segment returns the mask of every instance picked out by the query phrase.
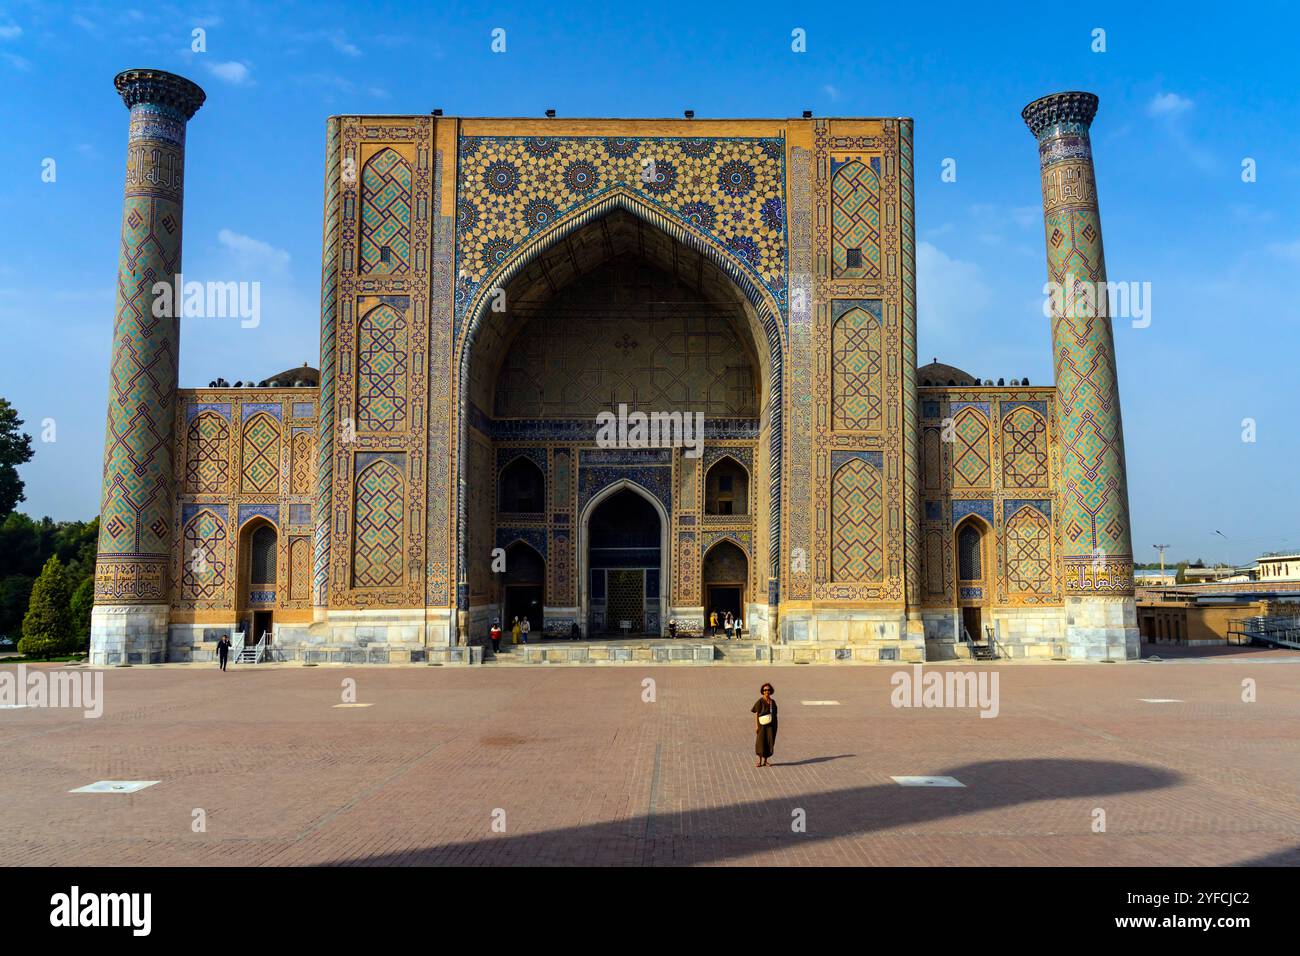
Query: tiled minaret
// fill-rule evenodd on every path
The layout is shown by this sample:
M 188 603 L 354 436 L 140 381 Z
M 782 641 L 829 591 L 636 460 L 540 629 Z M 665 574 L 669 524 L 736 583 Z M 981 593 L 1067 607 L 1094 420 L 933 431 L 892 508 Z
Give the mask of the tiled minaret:
M 181 269 L 184 152 L 186 124 L 206 99 L 203 90 L 187 79 L 160 70 L 128 70 L 115 77 L 115 86 L 130 111 L 130 120 L 114 324 L 91 646 L 91 663 L 161 662 L 165 657 L 168 618 L 174 467 L 172 446 L 178 359 L 177 309 L 155 308 L 156 283 L 172 284 Z
M 1089 133 L 1099 99 L 1087 92 L 1064 92 L 1037 99 L 1024 108 L 1021 115 L 1038 141 L 1050 291 L 1052 295 L 1052 338 L 1062 461 L 1061 516 L 1062 540 L 1061 567 L 1066 605 L 1065 633 L 1071 657 L 1126 659 L 1139 656 L 1133 592 L 1133 565 L 1123 438 L 1112 329 L 1105 289 L 1106 273 Z

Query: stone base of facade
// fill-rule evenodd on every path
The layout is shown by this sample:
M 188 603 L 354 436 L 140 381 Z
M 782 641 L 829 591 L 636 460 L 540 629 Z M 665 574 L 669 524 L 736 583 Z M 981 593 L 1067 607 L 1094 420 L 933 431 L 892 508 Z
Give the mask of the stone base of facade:
M 167 605 L 95 605 L 92 611 L 89 663 L 99 665 L 138 664 L 164 663 L 167 657 L 168 632 L 170 609 Z
M 278 623 L 273 625 L 272 639 L 266 650 L 266 660 L 277 662 L 330 663 L 472 663 L 482 660 L 481 647 L 475 662 L 470 649 L 450 647 L 448 640 L 453 612 L 448 607 L 409 610 L 331 611 L 323 619 L 307 623 Z M 234 640 L 239 623 L 233 617 L 228 624 L 171 624 L 167 631 L 165 660 L 169 662 L 215 662 L 217 640 L 224 632 Z
M 1065 638 L 1070 659 L 1123 661 L 1140 659 L 1140 640 L 1135 601 L 1132 596 L 1108 597 L 1102 595 L 1068 599 L 1065 608 Z
M 822 607 L 781 610 L 779 617 L 780 642 L 771 646 L 773 663 L 894 662 L 921 662 L 925 660 L 926 648 L 921 632 L 914 627 L 910 629 L 904 610 L 840 609 Z
M 993 626 L 1000 657 L 1012 659 L 1105 660 L 1136 660 L 1140 657 L 1135 605 L 1132 598 L 1087 598 L 1070 600 L 1065 607 L 993 607 L 984 609 L 985 620 Z M 932 661 L 966 659 L 972 658 L 970 645 L 959 638 L 961 615 L 960 609 L 930 609 L 923 612 L 927 658 Z

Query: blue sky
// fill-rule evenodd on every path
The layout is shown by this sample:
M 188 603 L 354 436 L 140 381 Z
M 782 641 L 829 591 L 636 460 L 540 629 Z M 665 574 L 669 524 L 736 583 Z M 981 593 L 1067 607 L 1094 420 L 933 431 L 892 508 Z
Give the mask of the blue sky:
M 844 5 L 622 3 L 604 8 L 518 2 L 486 4 L 58 4 L 8 0 L 0 12 L 0 355 L 0 394 L 14 402 L 36 440 L 36 459 L 24 468 L 30 514 L 86 519 L 97 512 L 127 117 L 111 80 L 123 68 L 146 66 L 178 71 L 204 86 L 209 100 L 189 127 L 184 265 L 187 277 L 260 279 L 263 320 L 256 330 L 219 320 L 193 320 L 182 331 L 181 386 L 255 377 L 317 359 L 324 120 L 333 113 L 424 113 L 436 107 L 457 115 L 657 116 L 739 117 L 816 115 L 913 116 L 916 122 L 920 352 L 983 376 L 1052 381 L 1048 323 L 1041 313 L 1045 271 L 1036 152 L 1018 112 L 1031 98 L 1065 89 L 1090 89 L 1102 98 L 1093 138 L 1110 280 L 1152 284 L 1150 327 L 1115 321 L 1137 558 L 1154 559 L 1153 543 L 1169 543 L 1168 558 L 1245 560 L 1274 547 L 1300 550 L 1300 431 L 1295 424 L 1300 307 L 1287 281 L 1300 272 L 1300 117 L 1293 85 L 1297 16 L 1284 5 L 1252 4 L 1248 12 L 1179 3 L 1136 12 L 1129 3 L 994 17 L 975 4 Z M 506 29 L 506 53 L 490 52 L 491 30 Z M 791 52 L 793 29 L 807 31 L 807 53 Z M 190 50 L 194 28 L 206 29 L 207 52 Z M 946 158 L 957 160 L 956 182 L 940 181 Z M 1257 163 L 1257 182 L 1241 181 L 1246 156 Z M 45 158 L 56 160 L 57 181 L 41 182 Z M 39 441 L 46 418 L 56 422 L 56 442 Z M 1256 442 L 1241 440 L 1245 418 L 1255 419 Z M 1106 51 L 1092 52 L 1095 28 L 1105 29 Z

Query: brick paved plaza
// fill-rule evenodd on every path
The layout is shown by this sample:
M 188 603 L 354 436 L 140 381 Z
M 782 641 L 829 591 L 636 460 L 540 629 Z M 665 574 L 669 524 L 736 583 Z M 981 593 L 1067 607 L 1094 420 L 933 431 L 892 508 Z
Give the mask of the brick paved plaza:
M 430 667 L 257 666 L 222 674 L 212 665 L 106 669 L 104 717 L 84 720 L 79 710 L 0 709 L 0 862 L 8 865 L 437 864 L 1219 865 L 1300 863 L 1300 747 L 1294 716 L 1300 708 L 1300 656 L 1245 649 L 1204 658 L 1121 664 L 976 665 L 1000 674 L 1000 714 L 984 720 L 974 710 L 893 708 L 890 699 L 892 666 Z M 774 765 L 754 768 L 751 706 L 764 679 L 774 682 L 782 709 Z M 103 779 L 161 781 L 135 794 L 72 794 L 70 790 Z M 966 787 L 906 789 L 890 780 L 895 775 L 951 775 Z M 349 676 L 364 707 L 337 707 Z M 1257 682 L 1257 703 L 1242 702 L 1244 678 Z M 206 811 L 206 832 L 192 832 L 195 808 Z M 806 813 L 806 833 L 791 832 L 796 809 Z M 643 702 L 644 679 L 655 680 L 656 702 Z M 1092 833 L 1097 808 L 1105 811 L 1105 833 Z M 505 833 L 492 830 L 497 809 L 504 810 Z

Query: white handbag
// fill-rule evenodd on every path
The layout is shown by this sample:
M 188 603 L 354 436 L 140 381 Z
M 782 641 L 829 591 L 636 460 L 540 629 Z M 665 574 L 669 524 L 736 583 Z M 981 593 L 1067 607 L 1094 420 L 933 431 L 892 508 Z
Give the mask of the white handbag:
M 772 722 L 773 716 L 769 710 L 769 713 L 760 715 L 758 719 L 759 724 L 764 726 L 768 725 Z

